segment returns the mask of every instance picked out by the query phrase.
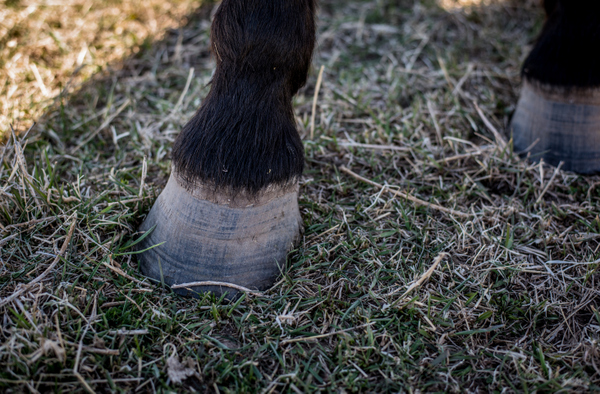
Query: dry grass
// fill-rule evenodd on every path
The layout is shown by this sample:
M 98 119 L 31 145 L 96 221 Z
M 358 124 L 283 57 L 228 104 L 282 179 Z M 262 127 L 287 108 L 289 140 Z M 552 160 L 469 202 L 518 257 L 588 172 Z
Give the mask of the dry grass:
M 193 389 L 200 391 L 492 391 L 596 391 L 600 382 L 598 268 L 600 255 L 599 176 L 583 177 L 544 165 L 526 162 L 512 154 L 510 136 L 503 133 L 518 96 L 519 67 L 544 19 L 533 3 L 495 1 L 449 11 L 430 1 L 328 1 L 321 6 L 319 46 L 310 83 L 294 101 L 307 159 L 300 202 L 306 230 L 302 246 L 290 257 L 286 274 L 270 291 L 231 303 L 208 296 L 198 300 L 183 299 L 139 276 L 131 245 L 139 236 L 134 232 L 168 177 L 170 148 L 177 133 L 204 97 L 214 64 L 208 54 L 210 6 L 191 17 L 188 25 L 126 60 L 120 70 L 93 78 L 74 94 L 64 98 L 25 139 L 11 139 L 3 150 L 0 171 L 0 306 L 3 316 L 0 328 L 0 385 L 11 391 L 87 390 L 158 391 Z M 314 90 L 320 65 L 325 65 L 318 100 L 314 138 L 310 138 Z
M 166 29 L 179 26 L 183 18 L 199 5 L 200 0 L 181 0 L 171 1 L 153 0 L 145 1 L 141 7 L 139 1 L 127 0 L 34 0 L 6 0 L 0 10 L 0 137 L 7 137 L 10 123 L 15 123 L 16 128 L 24 128 L 34 120 L 38 119 L 46 107 L 65 89 L 73 88 L 113 63 L 140 51 L 162 36 Z

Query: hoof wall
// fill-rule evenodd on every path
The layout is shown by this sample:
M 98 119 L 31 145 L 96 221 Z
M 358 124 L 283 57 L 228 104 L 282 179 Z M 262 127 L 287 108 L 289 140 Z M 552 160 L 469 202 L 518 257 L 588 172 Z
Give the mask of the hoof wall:
M 564 170 L 586 174 L 600 172 L 600 88 L 573 89 L 569 91 L 562 88 L 553 88 L 525 80 L 518 105 L 512 120 L 512 128 L 515 152 L 522 154 L 530 153 L 532 160 L 539 160 L 543 158 L 546 162 L 556 166 L 562 161 Z
M 146 250 L 137 256 L 142 274 L 171 286 L 203 282 L 202 284 L 173 289 L 179 294 L 196 296 L 202 293 L 211 292 L 233 298 L 244 288 L 251 290 L 265 290 L 272 286 L 284 267 L 288 253 L 299 239 L 301 230 L 301 219 L 298 207 L 298 186 L 284 187 L 271 186 L 257 196 L 248 196 L 243 193 L 233 196 L 228 196 L 201 185 L 195 185 L 189 191 L 174 172 L 141 227 L 139 231 L 152 231 L 140 244 L 139 250 Z

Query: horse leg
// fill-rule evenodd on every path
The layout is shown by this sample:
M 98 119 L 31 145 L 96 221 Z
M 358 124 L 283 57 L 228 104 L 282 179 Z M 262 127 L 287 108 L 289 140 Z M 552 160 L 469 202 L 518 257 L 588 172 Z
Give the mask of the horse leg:
M 600 57 L 598 53 L 600 46 L 600 2 L 593 0 L 545 0 L 545 7 L 549 14 L 540 37 L 523 65 L 523 85 L 519 102 L 512 121 L 515 152 L 524 153 L 529 152 L 534 160 L 543 159 L 550 164 L 557 165 L 562 161 L 563 169 L 583 173 L 600 172 Z
M 174 145 L 172 173 L 168 182 L 140 229 L 151 232 L 141 243 L 139 261 L 143 274 L 170 285 L 195 283 L 175 291 L 184 294 L 196 294 L 207 291 L 233 296 L 237 293 L 235 285 L 262 290 L 272 285 L 284 266 L 288 252 L 299 238 L 302 226 L 298 205 L 298 180 L 304 165 L 303 146 L 297 131 L 292 106 L 292 98 L 306 81 L 315 42 L 315 0 L 224 0 L 215 15 L 211 30 L 212 48 L 217 64 L 210 91 L 198 111 L 182 130 Z

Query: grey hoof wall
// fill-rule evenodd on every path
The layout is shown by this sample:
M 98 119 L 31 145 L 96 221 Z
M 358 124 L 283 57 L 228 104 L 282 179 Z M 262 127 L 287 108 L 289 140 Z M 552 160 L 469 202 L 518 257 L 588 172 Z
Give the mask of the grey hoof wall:
M 600 88 L 568 88 L 552 87 L 525 80 L 523 86 L 517 108 L 513 116 L 511 127 L 513 134 L 515 152 L 525 155 L 529 153 L 533 160 L 538 161 L 543 158 L 545 162 L 556 166 L 562 161 L 564 170 L 585 174 L 596 173 L 600 172 Z
M 141 227 L 139 231 L 152 231 L 139 245 L 139 250 L 149 249 L 137 255 L 142 274 L 171 286 L 202 282 L 219 282 L 219 284 L 206 284 L 176 289 L 178 294 L 196 296 L 209 291 L 230 298 L 236 297 L 240 290 L 231 284 L 252 290 L 265 290 L 272 286 L 284 267 L 288 253 L 299 240 L 302 227 L 298 204 L 298 185 L 285 187 L 271 186 L 257 196 L 251 196 L 241 193 L 231 196 L 217 192 L 200 184 L 187 189 L 178 175 L 174 172 Z

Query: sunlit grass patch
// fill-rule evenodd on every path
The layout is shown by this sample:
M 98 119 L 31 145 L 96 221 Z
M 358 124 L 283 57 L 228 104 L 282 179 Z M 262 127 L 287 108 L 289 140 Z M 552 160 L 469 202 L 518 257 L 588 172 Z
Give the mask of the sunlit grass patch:
M 96 0 L 42 1 L 14 0 L 5 2 L 0 10 L 0 137 L 6 139 L 11 122 L 20 130 L 28 128 L 32 121 L 36 120 L 61 91 L 68 88 L 74 88 L 94 74 L 139 51 L 163 35 L 166 30 L 181 25 L 187 15 L 201 4 L 201 0 L 182 0 L 170 1 L 154 0 L 144 1 L 142 7 L 139 1 L 125 0 L 106 1 Z
M 489 6 L 494 0 L 441 0 L 437 0 L 439 5 L 446 10 L 452 10 L 460 8 L 478 6 Z M 504 0 L 495 0 L 495 3 Z

